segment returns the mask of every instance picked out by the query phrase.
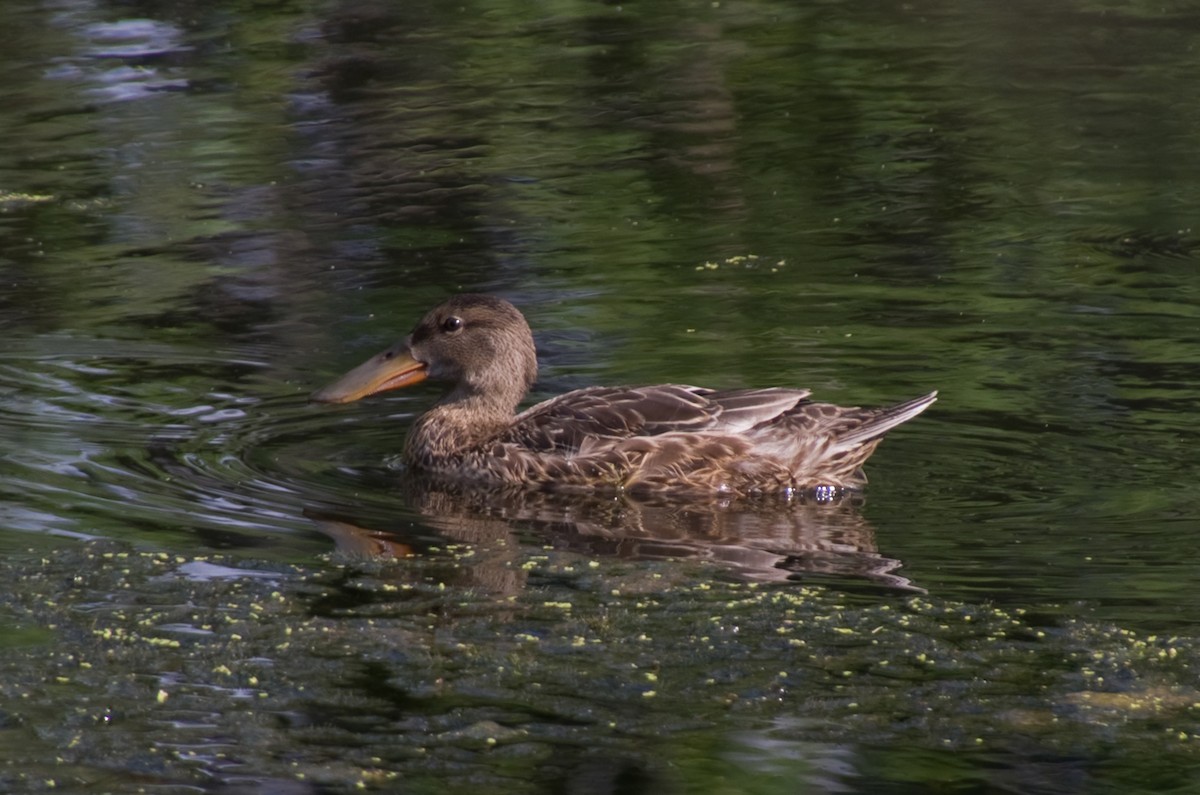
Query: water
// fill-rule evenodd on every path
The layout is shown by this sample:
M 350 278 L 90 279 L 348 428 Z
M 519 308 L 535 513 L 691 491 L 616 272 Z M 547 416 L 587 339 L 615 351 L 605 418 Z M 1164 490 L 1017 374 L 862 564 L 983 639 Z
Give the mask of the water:
M 220 790 L 487 789 L 491 791 L 761 791 L 805 781 L 808 791 L 903 792 L 944 785 L 971 792 L 1192 791 L 1196 761 L 1197 471 L 1195 353 L 1200 336 L 1193 48 L 1200 19 L 1188 5 L 917 3 L 894 7 L 764 2 L 531 8 L 300 2 L 265 6 L 10 2 L 0 16 L 0 467 L 0 548 L 9 589 L 0 599 L 0 782 L 10 791 Z M 307 404 L 308 393 L 403 334 L 426 308 L 457 290 L 498 292 L 522 306 L 536 333 L 542 369 L 536 399 L 588 384 L 655 382 L 805 386 L 832 403 L 882 404 L 940 389 L 939 403 L 889 438 L 869 463 L 865 500 L 838 506 L 680 506 L 453 494 L 402 478 L 395 461 L 407 424 L 437 396 L 429 386 L 338 409 Z

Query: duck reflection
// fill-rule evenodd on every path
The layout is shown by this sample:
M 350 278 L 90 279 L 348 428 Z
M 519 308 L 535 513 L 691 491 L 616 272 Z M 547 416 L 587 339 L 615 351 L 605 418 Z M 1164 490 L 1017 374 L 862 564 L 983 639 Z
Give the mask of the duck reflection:
M 517 489 L 483 489 L 407 472 L 400 486 L 407 503 L 443 541 L 439 543 L 417 532 L 372 527 L 335 508 L 307 509 L 306 513 L 343 554 L 378 558 L 419 556 L 449 544 L 469 545 L 473 553 L 459 562 L 466 578 L 477 584 L 507 595 L 524 586 L 521 540 L 560 551 L 633 560 L 684 560 L 709 562 L 740 579 L 759 582 L 839 581 L 907 591 L 922 591 L 896 572 L 901 562 L 878 553 L 873 527 L 861 516 L 862 496 L 854 493 L 832 500 L 799 497 L 755 500 L 693 500 L 687 502 L 548 493 Z

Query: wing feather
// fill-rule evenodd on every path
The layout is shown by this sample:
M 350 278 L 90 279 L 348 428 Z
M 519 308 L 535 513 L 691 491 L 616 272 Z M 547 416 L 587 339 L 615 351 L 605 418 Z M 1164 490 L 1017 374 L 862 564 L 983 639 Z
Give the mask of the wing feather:
M 654 437 L 670 433 L 704 433 L 741 434 L 757 426 L 772 422 L 804 402 L 810 391 L 778 388 L 720 391 L 685 385 L 659 385 L 647 387 L 594 387 L 573 391 L 541 403 L 520 414 L 500 441 L 515 443 L 536 451 L 574 452 L 593 445 L 596 440 L 618 440 L 639 437 Z

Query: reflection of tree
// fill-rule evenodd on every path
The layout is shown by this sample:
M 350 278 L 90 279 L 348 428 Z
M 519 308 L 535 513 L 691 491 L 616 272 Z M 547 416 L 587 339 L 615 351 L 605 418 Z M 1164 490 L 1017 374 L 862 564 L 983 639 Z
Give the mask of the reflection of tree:
M 511 490 L 482 490 L 408 476 L 403 483 L 409 502 L 449 542 L 469 545 L 473 552 L 461 561 L 475 583 L 506 594 L 524 585 L 513 562 L 518 558 L 516 531 L 531 531 L 555 549 L 638 560 L 696 560 L 712 562 L 741 578 L 758 581 L 804 580 L 815 576 L 864 581 L 889 588 L 919 590 L 894 572 L 902 564 L 877 552 L 873 530 L 858 511 L 861 500 L 848 498 L 832 502 L 793 500 L 645 502 L 633 499 Z M 419 553 L 429 542 L 406 537 L 403 532 L 365 528 L 329 509 L 307 512 L 344 553 L 373 557 L 402 557 Z

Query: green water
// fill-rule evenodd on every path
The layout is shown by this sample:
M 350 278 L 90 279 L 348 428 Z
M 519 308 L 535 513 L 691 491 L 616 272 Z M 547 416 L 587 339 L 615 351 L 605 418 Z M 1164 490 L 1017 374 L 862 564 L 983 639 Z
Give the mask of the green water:
M 0 7 L 0 528 L 6 589 L 0 599 L 0 788 L 12 791 L 338 791 L 655 792 L 1194 792 L 1200 759 L 1197 435 L 1200 286 L 1194 208 L 1200 205 L 1197 12 L 1186 4 L 749 2 L 629 4 L 148 3 L 42 4 L 21 0 Z M 939 403 L 890 437 L 869 464 L 865 499 L 842 506 L 658 506 L 443 493 L 405 480 L 394 462 L 409 421 L 437 397 L 430 386 L 340 409 L 308 405 L 309 392 L 402 335 L 429 305 L 458 290 L 498 292 L 522 307 L 536 332 L 542 370 L 537 399 L 584 385 L 669 381 L 716 386 L 806 386 L 831 403 L 876 405 L 940 389 Z

